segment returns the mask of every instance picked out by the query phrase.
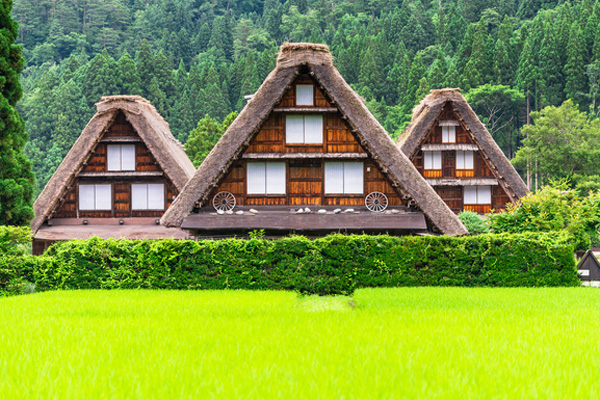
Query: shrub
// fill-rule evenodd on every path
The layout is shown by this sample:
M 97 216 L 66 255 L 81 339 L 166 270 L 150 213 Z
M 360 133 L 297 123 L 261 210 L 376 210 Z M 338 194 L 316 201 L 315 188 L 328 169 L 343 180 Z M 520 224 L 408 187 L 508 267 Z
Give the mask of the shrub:
M 32 237 L 31 230 L 27 227 L 0 226 L 0 254 L 7 255 L 20 255 L 31 254 L 31 249 Z
M 144 240 L 102 240 L 97 238 L 58 243 L 49 248 L 44 257 L 0 257 L 0 292 L 24 293 L 33 288 L 38 291 L 61 289 L 124 289 L 141 288 L 164 289 L 229 289 L 294 290 L 305 293 L 324 294 L 352 293 L 355 289 L 365 287 L 426 286 L 570 286 L 579 284 L 573 253 L 572 237 L 567 234 L 482 234 L 475 237 L 428 236 L 424 237 L 357 236 L 333 235 L 313 240 L 298 236 L 269 240 L 259 238 L 210 241 Z
M 475 235 L 489 233 L 489 228 L 481 216 L 474 212 L 470 211 L 465 211 L 458 214 L 458 217 L 465 226 L 469 233 Z

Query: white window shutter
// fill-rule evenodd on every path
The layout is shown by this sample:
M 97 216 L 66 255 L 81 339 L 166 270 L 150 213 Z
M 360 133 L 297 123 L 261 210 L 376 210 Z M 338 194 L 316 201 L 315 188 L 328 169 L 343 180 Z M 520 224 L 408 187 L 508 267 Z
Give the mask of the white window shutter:
M 434 151 L 433 154 L 433 168 L 434 170 L 438 170 L 442 169 L 442 162 L 441 151 Z
M 79 210 L 95 210 L 95 189 L 94 185 L 79 185 Z
M 304 117 L 305 123 L 305 143 L 316 144 L 323 144 L 323 115 L 307 115 Z
M 304 117 L 301 115 L 286 115 L 286 143 L 294 144 L 295 143 L 304 143 Z
M 465 152 L 463 151 L 457 150 L 456 153 L 456 169 L 463 170 L 465 166 Z
M 270 162 L 266 164 L 266 194 L 286 194 L 286 164 L 282 162 Z
M 248 162 L 247 165 L 247 194 L 266 194 L 266 166 L 264 162 Z
M 478 204 L 490 204 L 492 203 L 491 190 L 491 186 L 478 186 L 477 189 L 478 200 Z
M 313 95 L 313 85 L 296 85 L 296 105 L 299 106 L 304 105 L 308 105 L 312 106 L 314 104 Z
M 135 171 L 136 167 L 135 158 L 135 145 L 133 144 L 121 145 L 121 169 L 124 171 Z
M 107 171 L 121 171 L 121 145 L 107 145 Z
M 344 162 L 344 194 L 363 194 L 364 190 L 364 170 L 362 162 Z
M 164 184 L 148 184 L 148 209 L 153 210 L 164 210 L 165 206 L 164 191 Z
M 148 185 L 144 184 L 131 184 L 131 196 L 132 200 L 131 202 L 132 210 L 144 210 L 148 209 Z
M 432 152 L 428 151 L 424 151 L 423 153 L 424 159 L 424 169 L 429 170 L 433 169 L 433 156 Z
M 465 166 L 464 169 L 472 170 L 474 167 L 474 155 L 473 151 L 465 151 L 464 154 L 464 162 Z
M 473 204 L 477 204 L 477 187 L 475 186 L 464 186 L 464 204 L 473 205 Z
M 448 133 L 448 127 L 446 126 L 442 126 L 442 143 L 447 143 L 449 142 Z
M 344 166 L 342 162 L 325 162 L 325 194 L 340 194 L 344 192 Z
M 455 126 L 447 126 L 448 134 L 447 133 L 448 139 L 447 143 L 455 143 L 456 141 L 456 135 Z
M 95 210 L 112 210 L 112 200 L 111 185 L 95 185 L 96 197 L 96 205 Z

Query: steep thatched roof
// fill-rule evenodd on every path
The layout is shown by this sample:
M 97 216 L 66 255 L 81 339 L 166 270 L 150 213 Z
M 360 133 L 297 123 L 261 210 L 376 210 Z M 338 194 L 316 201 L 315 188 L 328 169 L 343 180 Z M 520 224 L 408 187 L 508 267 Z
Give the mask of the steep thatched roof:
M 185 153 L 182 145 L 175 139 L 170 131 L 168 124 L 148 101 L 139 96 L 110 96 L 102 98 L 100 103 L 96 104 L 98 111 L 90 121 L 61 164 L 51 178 L 34 204 L 35 217 L 31 224 L 32 231 L 36 232 L 56 207 L 61 197 L 81 170 L 85 161 L 90 157 L 91 153 L 119 113 L 123 113 L 157 161 L 167 177 L 171 180 L 180 192 L 187 182 L 194 175 L 195 168 Z
M 333 65 L 333 59 L 327 45 L 306 43 L 292 43 L 282 45 L 278 58 L 276 68 L 271 72 L 258 90 L 217 144 L 164 216 L 161 221 L 164 225 L 179 227 L 192 210 L 197 201 L 205 204 L 209 194 L 228 170 L 231 163 L 235 161 L 249 144 L 254 135 L 270 114 L 272 109 L 291 86 L 295 77 L 299 75 L 303 67 L 308 67 L 312 75 L 328 94 L 344 116 L 363 145 L 393 182 L 398 185 L 407 197 L 412 198 L 433 224 L 446 234 L 459 235 L 468 233 L 463 225 L 421 176 L 405 155 L 400 152 L 384 129 L 369 111 L 362 100 L 348 85 Z
M 480 120 L 458 89 L 440 89 L 431 91 L 414 109 L 411 123 L 399 138 L 398 145 L 405 155 L 411 158 L 417 153 L 421 144 L 434 127 L 435 122 L 446 104 L 450 102 L 452 107 L 458 114 L 460 123 L 472 136 L 482 151 L 489 159 L 492 169 L 509 196 L 514 202 L 526 195 L 529 191 L 527 187 L 517 172 L 497 144 L 485 126 Z

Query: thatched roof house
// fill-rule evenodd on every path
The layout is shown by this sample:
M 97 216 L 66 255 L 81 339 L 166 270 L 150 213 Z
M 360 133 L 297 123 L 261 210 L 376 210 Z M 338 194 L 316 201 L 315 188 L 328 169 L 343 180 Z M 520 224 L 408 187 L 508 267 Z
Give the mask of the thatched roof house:
M 414 108 L 411 123 L 400 137 L 397 143 L 402 152 L 411 159 L 419 171 L 436 190 L 454 212 L 470 210 L 482 213 L 502 208 L 509 202 L 515 202 L 528 193 L 528 188 L 495 141 L 458 89 L 434 89 Z
M 326 45 L 307 43 L 288 43 L 281 47 L 276 67 L 269 75 L 199 168 L 161 220 L 165 226 L 186 228 L 197 233 L 210 228 L 215 232 L 226 232 L 238 229 L 263 229 L 279 231 L 313 231 L 354 230 L 375 231 L 400 229 L 409 232 L 428 230 L 453 235 L 466 234 L 464 226 L 424 180 L 405 155 L 401 153 L 384 129 L 368 110 L 363 101 L 344 80 L 333 64 L 331 53 Z M 364 208 L 365 196 L 374 192 L 388 196 L 390 206 L 396 206 L 398 210 L 389 209 L 382 213 L 371 213 Z M 210 205 L 226 193 L 239 211 L 232 215 L 216 215 Z M 305 215 L 296 206 L 320 206 L 322 215 Z M 258 211 L 257 215 L 247 214 L 250 207 Z M 350 205 L 355 212 L 344 213 Z M 254 188 L 266 184 L 266 188 Z
M 137 238 L 184 237 L 185 233 L 176 229 L 167 229 L 155 223 L 196 170 L 181 145 L 173 136 L 166 122 L 148 101 L 138 96 L 104 96 L 97 105 L 97 111 L 34 203 L 35 218 L 30 225 L 38 242 L 48 242 L 97 236 L 105 238 Z

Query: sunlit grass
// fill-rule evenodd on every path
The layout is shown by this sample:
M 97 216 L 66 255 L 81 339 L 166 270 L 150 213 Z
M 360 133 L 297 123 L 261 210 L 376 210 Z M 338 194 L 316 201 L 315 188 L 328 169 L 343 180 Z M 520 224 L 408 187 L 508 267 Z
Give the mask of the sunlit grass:
M 69 398 L 73 399 L 120 398 L 307 398 L 595 398 L 600 390 L 600 290 L 589 288 L 523 289 L 408 288 L 360 290 L 350 297 L 305 297 L 289 292 L 200 291 L 194 292 L 156 291 L 104 291 L 52 292 L 0 299 L 0 399 Z

